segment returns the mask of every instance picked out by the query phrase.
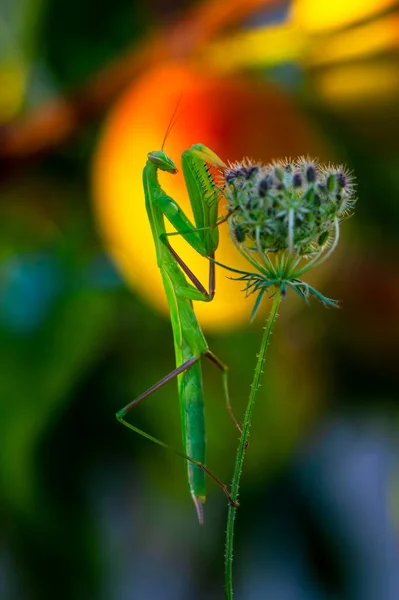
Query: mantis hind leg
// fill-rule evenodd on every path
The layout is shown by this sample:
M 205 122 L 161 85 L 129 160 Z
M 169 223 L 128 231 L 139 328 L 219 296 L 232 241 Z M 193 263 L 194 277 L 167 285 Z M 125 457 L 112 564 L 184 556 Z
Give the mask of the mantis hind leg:
M 207 358 L 221 370 L 222 374 L 222 378 L 225 401 L 226 407 L 235 426 L 241 435 L 242 433 L 242 429 L 235 416 L 231 405 L 228 387 L 228 367 L 214 354 L 208 349 L 204 354 Z
M 136 406 L 170 381 L 194 365 L 200 358 L 200 356 L 193 356 L 185 362 L 163 378 L 157 383 L 116 413 L 116 417 L 118 421 L 130 429 L 148 439 L 154 443 L 164 448 L 171 450 L 179 456 L 195 465 L 204 471 L 222 490 L 226 496 L 230 504 L 236 508 L 240 505 L 233 500 L 228 490 L 226 485 L 210 472 L 208 468 L 200 462 L 196 460 L 184 453 L 173 449 L 167 444 L 135 426 L 123 418 Z M 203 508 L 201 503 L 193 497 L 196 508 L 199 521 L 201 524 L 203 521 Z

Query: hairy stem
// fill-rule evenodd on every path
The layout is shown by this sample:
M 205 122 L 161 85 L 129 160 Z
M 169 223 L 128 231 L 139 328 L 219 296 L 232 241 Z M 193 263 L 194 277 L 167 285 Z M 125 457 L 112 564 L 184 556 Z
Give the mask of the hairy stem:
M 239 491 L 239 487 L 245 453 L 253 411 L 260 385 L 261 378 L 266 357 L 266 353 L 272 328 L 276 318 L 281 299 L 281 289 L 277 287 L 272 307 L 265 326 L 255 371 L 245 415 L 239 444 L 236 457 L 236 460 L 231 489 L 231 497 L 234 501 L 238 501 Z M 234 540 L 234 529 L 236 510 L 233 506 L 228 506 L 228 514 L 226 536 L 225 569 L 225 578 L 226 600 L 232 600 L 233 596 L 233 580 L 232 575 Z

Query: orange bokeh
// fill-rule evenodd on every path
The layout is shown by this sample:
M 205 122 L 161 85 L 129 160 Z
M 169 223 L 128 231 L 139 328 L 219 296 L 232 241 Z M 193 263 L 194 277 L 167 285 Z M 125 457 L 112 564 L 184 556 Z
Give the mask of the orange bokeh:
M 261 82 L 235 77 L 222 77 L 198 71 L 185 65 L 164 65 L 149 72 L 129 89 L 111 111 L 104 128 L 94 160 L 93 173 L 94 199 L 99 228 L 111 253 L 126 278 L 139 293 L 159 310 L 166 311 L 167 307 L 160 276 L 156 263 L 153 243 L 145 209 L 142 185 L 142 172 L 148 152 L 159 148 L 179 97 L 182 96 L 178 119 L 169 136 L 165 149 L 178 165 L 181 152 L 194 143 L 201 142 L 208 146 L 226 161 L 240 160 L 244 155 L 263 160 L 309 153 L 320 156 L 322 145 L 288 98 L 281 92 Z M 202 325 L 216 327 L 233 327 L 247 320 L 253 305 L 253 299 L 246 299 L 241 291 L 242 284 L 226 279 L 227 271 L 218 268 L 216 297 L 211 304 L 196 303 L 196 310 Z M 178 235 L 173 238 L 174 247 L 201 280 L 206 284 L 208 275 L 208 262 L 189 247 Z M 228 234 L 228 228 L 226 223 L 220 227 L 220 244 L 217 254 L 218 260 L 231 266 L 248 269 L 248 265 L 235 248 Z M 181 173 L 175 176 L 162 173 L 159 179 L 165 190 L 191 215 L 190 208 Z

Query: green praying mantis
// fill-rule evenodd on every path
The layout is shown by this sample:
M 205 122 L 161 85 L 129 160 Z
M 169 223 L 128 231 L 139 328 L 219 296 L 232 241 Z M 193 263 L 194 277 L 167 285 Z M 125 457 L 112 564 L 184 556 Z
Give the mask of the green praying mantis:
M 187 461 L 187 473 L 190 490 L 196 509 L 199 522 L 203 522 L 203 506 L 206 499 L 206 475 L 210 476 L 222 488 L 232 506 L 239 506 L 231 498 L 226 486 L 205 467 L 205 426 L 202 376 L 200 360 L 204 355 L 221 370 L 226 406 L 238 430 L 241 431 L 231 408 L 227 384 L 227 367 L 210 351 L 193 309 L 192 301 L 211 302 L 215 292 L 215 265 L 213 261 L 219 240 L 218 225 L 226 218 L 218 219 L 219 192 L 206 165 L 223 170 L 227 167 L 216 154 L 202 144 L 195 144 L 182 153 L 182 168 L 186 186 L 194 217 L 194 225 L 177 204 L 162 188 L 158 180 L 158 170 L 173 174 L 177 173 L 177 167 L 163 150 L 149 152 L 143 175 L 146 208 L 156 250 L 157 263 L 160 270 L 170 311 L 177 368 L 118 412 L 117 419 L 126 426 L 161 446 L 168 447 L 165 443 L 132 425 L 124 418 L 138 404 L 168 382 L 177 376 L 184 452 L 176 452 Z M 165 228 L 165 217 L 181 236 L 200 254 L 209 259 L 209 292 L 201 283 L 168 242 L 168 234 Z

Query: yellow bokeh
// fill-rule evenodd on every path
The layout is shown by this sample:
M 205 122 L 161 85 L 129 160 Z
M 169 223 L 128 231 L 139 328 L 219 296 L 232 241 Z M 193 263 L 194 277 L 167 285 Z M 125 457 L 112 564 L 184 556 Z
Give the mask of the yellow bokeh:
M 19 112 L 22 106 L 24 95 L 26 79 L 26 74 L 19 63 L 9 62 L 7 63 L 0 63 L 0 123 L 9 121 L 12 118 Z
M 381 107 L 384 102 L 391 104 L 394 98 L 399 103 L 399 69 L 398 65 L 375 63 L 377 64 L 349 65 L 342 65 L 321 74 L 313 84 L 319 96 L 330 110 L 335 111 L 348 108 L 352 105 L 359 107 L 359 98 L 362 98 L 362 106 L 368 110 L 374 106 Z
M 301 29 L 309 33 L 320 33 L 337 30 L 374 16 L 398 4 L 396 0 L 295 0 L 292 5 L 291 20 Z
M 398 48 L 399 44 L 399 19 L 398 15 L 392 15 L 361 26 L 357 27 L 352 30 L 340 32 L 329 38 L 325 41 L 322 52 L 314 52 L 307 57 L 304 62 L 311 67 L 327 66 L 331 64 L 362 60 L 385 53 L 391 52 Z M 379 84 L 378 77 L 375 79 L 370 77 L 371 81 L 377 89 Z
M 235 33 L 216 40 L 204 48 L 201 59 L 220 72 L 231 72 L 248 69 L 270 68 L 286 63 L 294 62 L 302 66 L 308 73 L 346 62 L 362 61 L 366 59 L 390 55 L 397 59 L 397 52 L 399 45 L 399 23 L 398 2 L 355 2 L 351 3 L 315 2 L 308 0 L 299 0 L 292 5 L 291 12 L 283 23 L 264 25 Z M 372 80 L 378 91 L 378 78 Z

